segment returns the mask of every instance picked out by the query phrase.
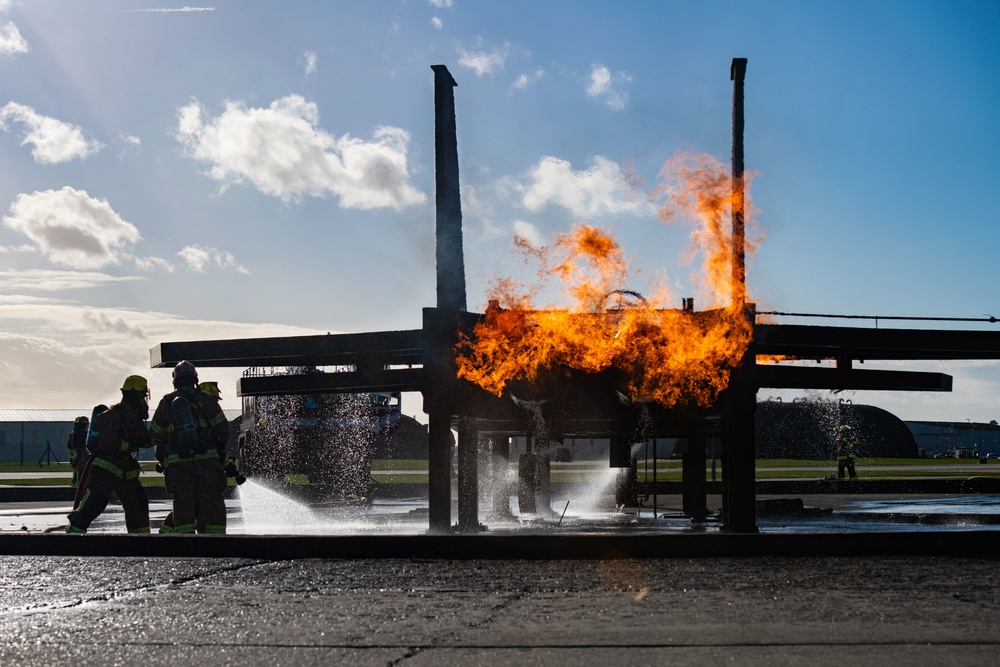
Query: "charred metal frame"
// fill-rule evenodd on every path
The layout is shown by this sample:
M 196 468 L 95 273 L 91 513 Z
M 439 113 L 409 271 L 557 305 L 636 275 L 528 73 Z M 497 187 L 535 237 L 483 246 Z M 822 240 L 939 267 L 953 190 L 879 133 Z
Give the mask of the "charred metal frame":
M 754 305 L 743 303 L 745 275 L 743 239 L 743 96 L 746 58 L 732 61 L 733 101 L 733 274 L 734 302 L 742 307 L 753 328 L 751 344 L 716 405 L 708 409 L 665 409 L 622 401 L 614 373 L 586 374 L 558 373 L 531 384 L 512 383 L 510 394 L 531 399 L 545 398 L 545 423 L 555 439 L 574 436 L 624 438 L 636 436 L 641 414 L 649 437 L 687 437 L 690 443 L 684 462 L 684 511 L 696 518 L 705 511 L 705 440 L 710 434 L 723 438 L 722 528 L 732 532 L 756 532 L 755 441 L 756 393 L 761 387 L 786 388 L 951 391 L 952 377 L 939 373 L 853 369 L 853 360 L 1000 359 L 1000 336 L 995 332 L 849 328 L 755 323 Z M 241 378 L 237 386 L 238 395 L 261 395 L 421 391 L 429 421 L 429 532 L 451 532 L 451 430 L 458 432 L 458 531 L 479 531 L 477 461 L 480 438 L 529 433 L 531 417 L 509 397 L 499 398 L 457 377 L 455 348 L 461 332 L 468 335 L 484 315 L 467 311 L 454 96 L 455 81 L 444 65 L 434 65 L 437 306 L 423 309 L 421 329 L 327 335 L 160 343 L 150 351 L 151 367 L 170 367 L 184 358 L 202 367 L 313 366 L 348 368 L 340 372 Z M 787 355 L 805 359 L 835 359 L 837 368 L 756 365 L 756 355 Z

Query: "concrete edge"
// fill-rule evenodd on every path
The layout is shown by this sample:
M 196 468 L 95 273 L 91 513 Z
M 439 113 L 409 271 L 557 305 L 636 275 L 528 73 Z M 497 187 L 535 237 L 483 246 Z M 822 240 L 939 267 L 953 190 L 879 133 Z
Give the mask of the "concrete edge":
M 177 536 L 105 534 L 80 535 L 23 533 L 0 535 L 0 555 L 138 557 L 246 558 L 255 560 L 324 559 L 416 559 L 445 560 L 492 559 L 548 560 L 553 559 L 649 559 L 701 557 L 824 557 L 929 556 L 1000 558 L 1000 531 L 971 531 L 927 531 L 837 534 L 735 534 L 725 533 L 654 535 L 435 535 L 391 536 Z

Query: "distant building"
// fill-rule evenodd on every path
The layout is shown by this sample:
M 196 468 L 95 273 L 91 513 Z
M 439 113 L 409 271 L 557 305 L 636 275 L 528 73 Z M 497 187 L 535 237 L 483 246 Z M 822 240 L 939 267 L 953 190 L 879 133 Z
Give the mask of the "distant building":
M 861 456 L 882 457 L 930 457 L 947 454 L 1000 455 L 1000 427 L 999 423 L 904 421 L 879 408 L 864 405 L 761 401 L 757 411 L 757 458 L 833 459 L 833 435 L 841 423 L 851 424 L 859 436 Z M 0 409 L 0 463 L 68 462 L 67 441 L 76 417 L 90 414 L 90 410 L 58 409 Z M 427 450 L 426 426 L 414 422 L 393 438 L 377 443 L 375 458 L 425 458 Z M 554 449 L 553 460 L 608 460 L 610 442 L 605 438 L 569 439 Z M 666 458 L 683 450 L 683 439 L 661 438 L 656 441 L 656 458 Z M 232 425 L 231 444 L 236 442 L 241 409 L 225 409 L 224 413 Z M 511 438 L 510 454 L 513 460 L 526 449 L 526 438 L 522 435 Z M 639 456 L 653 456 L 653 446 L 651 442 Z M 152 450 L 147 450 L 141 458 L 152 459 Z M 717 443 L 710 437 L 708 455 Z
M 967 421 L 959 422 L 939 422 L 909 421 L 905 422 L 913 434 L 917 444 L 919 456 L 926 457 L 948 454 L 952 455 L 959 454 L 983 456 L 987 454 L 1000 454 L 1000 425 L 994 420 L 987 424 Z
M 66 446 L 75 419 L 80 416 L 86 416 L 89 420 L 92 408 L 86 409 L 0 409 L 0 462 L 9 463 L 68 462 L 68 450 Z M 240 416 L 240 410 L 224 410 L 225 415 L 231 422 Z M 142 457 L 152 459 L 152 454 L 150 449 L 149 454 Z

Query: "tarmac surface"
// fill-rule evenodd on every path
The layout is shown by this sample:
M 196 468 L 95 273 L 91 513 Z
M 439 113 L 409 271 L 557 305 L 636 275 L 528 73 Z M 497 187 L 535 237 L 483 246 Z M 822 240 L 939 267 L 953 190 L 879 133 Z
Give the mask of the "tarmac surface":
M 863 497 L 813 496 L 807 505 L 835 511 L 796 517 L 762 516 L 760 534 L 724 535 L 713 522 L 699 526 L 680 519 L 646 521 L 618 513 L 592 522 L 529 524 L 484 535 L 426 535 L 426 517 L 408 510 L 400 532 L 386 535 L 386 524 L 340 525 L 341 534 L 301 534 L 281 516 L 287 534 L 252 534 L 234 517 L 233 536 L 125 536 L 119 508 L 111 506 L 89 535 L 42 534 L 40 528 L 64 517 L 66 502 L 0 503 L 0 665 L 48 666 L 53 665 L 316 665 L 668 665 L 979 665 L 997 664 L 1000 653 L 1000 592 L 995 583 L 1000 567 L 999 497 Z M 897 522 L 898 516 L 939 517 L 950 512 L 950 522 Z M 154 501 L 154 523 L 169 507 L 159 500 Z
M 570 560 L 304 559 L 277 561 L 244 559 L 0 556 L 0 664 L 47 667 L 51 665 L 343 665 L 648 665 L 970 665 L 997 664 L 1000 600 L 995 583 L 998 561 L 980 557 L 790 558 L 772 557 Z

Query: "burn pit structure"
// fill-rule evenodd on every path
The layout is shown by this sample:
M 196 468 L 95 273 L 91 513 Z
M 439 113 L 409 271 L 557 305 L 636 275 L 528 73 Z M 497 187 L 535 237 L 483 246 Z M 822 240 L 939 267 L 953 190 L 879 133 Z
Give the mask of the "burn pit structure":
M 452 430 L 458 432 L 458 532 L 480 531 L 478 461 L 481 441 L 501 442 L 513 435 L 531 434 L 537 407 L 542 412 L 549 438 L 606 437 L 612 440 L 611 466 L 627 466 L 629 445 L 638 437 L 685 437 L 689 445 L 682 461 L 684 512 L 696 518 L 705 513 L 706 438 L 721 438 L 723 531 L 756 533 L 755 420 L 757 393 L 760 388 L 843 390 L 951 391 L 952 377 L 942 373 L 854 369 L 853 361 L 1000 359 L 1000 335 L 995 332 L 944 330 L 875 329 L 758 323 L 753 303 L 743 303 L 743 211 L 734 205 L 732 241 L 734 300 L 752 327 L 752 338 L 741 364 L 733 370 L 729 385 L 709 408 L 682 407 L 667 409 L 646 403 L 622 400 L 615 371 L 590 374 L 556 370 L 532 383 L 512 382 L 508 396 L 497 397 L 457 376 L 456 348 L 461 332 L 468 336 L 484 315 L 467 311 L 454 96 L 455 81 L 445 65 L 434 65 L 437 305 L 423 309 L 421 329 L 326 335 L 161 343 L 150 350 L 151 367 L 168 367 L 183 359 L 208 367 L 298 366 L 337 367 L 337 372 L 245 377 L 238 382 L 237 394 L 245 396 L 421 391 L 428 420 L 429 453 L 428 462 L 429 533 L 453 531 L 451 512 Z M 743 188 L 743 95 L 746 59 L 734 58 L 730 69 L 733 86 L 733 188 Z M 757 355 L 781 355 L 798 359 L 836 360 L 835 368 L 756 364 Z

